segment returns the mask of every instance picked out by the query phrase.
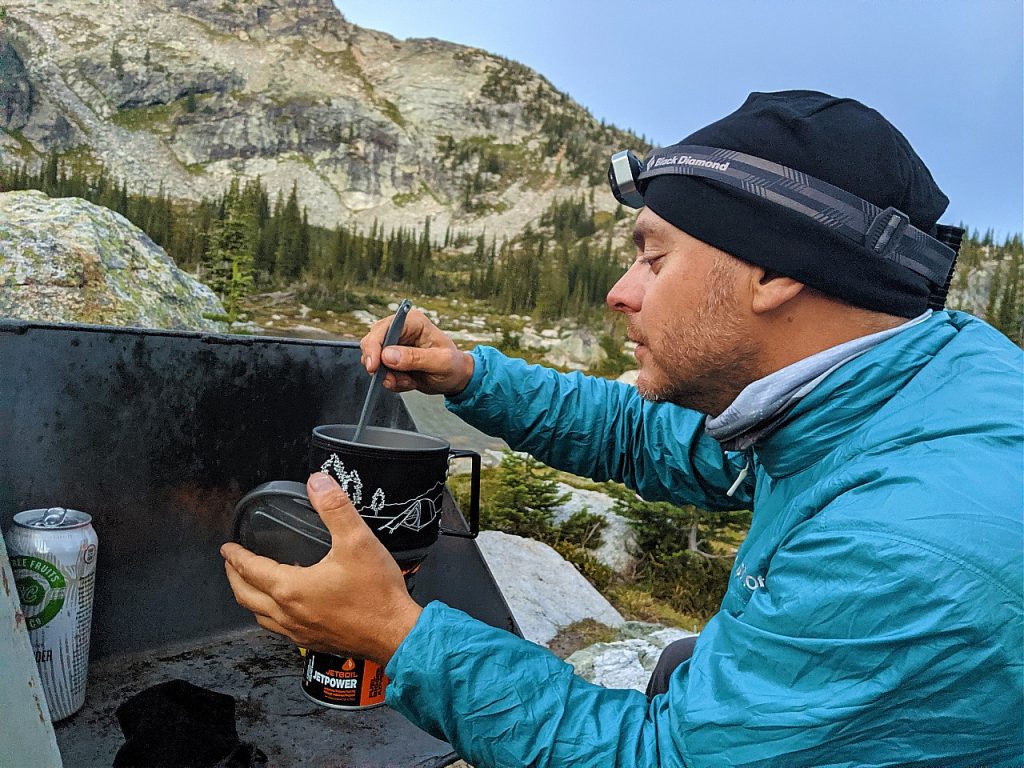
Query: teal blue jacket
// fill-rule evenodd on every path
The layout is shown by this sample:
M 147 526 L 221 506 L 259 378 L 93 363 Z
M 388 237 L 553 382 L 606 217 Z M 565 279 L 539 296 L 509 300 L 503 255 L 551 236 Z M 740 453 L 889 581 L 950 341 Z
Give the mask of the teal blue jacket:
M 746 455 L 727 453 L 703 432 L 703 418 L 694 411 L 643 401 L 632 387 L 576 374 L 564 375 L 503 357 L 493 349 L 478 348 L 473 381 L 449 407 L 472 424 L 551 465 L 580 475 L 622 481 L 648 499 L 692 503 L 710 509 L 752 508 L 752 527 L 738 554 L 721 608 L 701 634 L 692 659 L 676 670 L 667 693 L 649 702 L 637 691 L 605 690 L 574 677 L 572 668 L 542 648 L 487 626 L 440 603 L 430 603 L 387 667 L 387 702 L 416 724 L 450 743 L 477 768 L 524 766 L 1010 766 L 1024 763 L 1024 664 L 1022 532 L 1024 481 L 1024 380 L 1021 351 L 985 323 L 963 314 L 939 312 L 837 369 L 794 408 L 783 425 Z M 732 498 L 725 494 L 749 459 L 752 470 Z

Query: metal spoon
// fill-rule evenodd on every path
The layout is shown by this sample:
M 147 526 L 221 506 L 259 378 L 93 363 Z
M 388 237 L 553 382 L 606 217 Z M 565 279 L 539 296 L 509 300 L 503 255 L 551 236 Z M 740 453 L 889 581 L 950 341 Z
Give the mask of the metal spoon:
M 352 441 L 359 444 L 369 415 L 372 411 L 381 389 L 383 380 L 388 370 L 381 361 L 371 380 Z M 406 317 L 412 305 L 407 298 L 401 302 L 387 331 L 381 348 L 396 344 L 400 338 Z

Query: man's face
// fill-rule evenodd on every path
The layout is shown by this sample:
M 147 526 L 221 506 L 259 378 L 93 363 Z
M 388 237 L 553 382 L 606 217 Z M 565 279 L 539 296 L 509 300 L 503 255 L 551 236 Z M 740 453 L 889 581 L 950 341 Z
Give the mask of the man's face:
M 640 367 L 637 386 L 643 396 L 653 400 L 665 400 L 712 415 L 719 415 L 746 385 L 757 378 L 757 347 L 747 331 L 748 311 L 741 300 L 743 281 L 750 278 L 750 268 L 741 261 L 677 229 L 645 207 L 637 218 L 633 236 L 638 250 L 636 261 L 612 288 L 607 297 L 608 304 L 628 317 L 628 337 L 638 344 L 635 354 Z

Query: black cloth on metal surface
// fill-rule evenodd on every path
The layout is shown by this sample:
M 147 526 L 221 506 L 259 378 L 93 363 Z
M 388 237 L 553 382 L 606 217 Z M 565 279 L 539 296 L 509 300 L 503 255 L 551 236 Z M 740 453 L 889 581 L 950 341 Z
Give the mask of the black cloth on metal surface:
M 196 686 L 184 680 L 176 679 L 155 685 L 136 694 L 118 707 L 116 714 L 126 741 L 115 756 L 113 768 L 255 768 L 266 764 L 266 756 L 253 745 L 242 743 L 238 737 L 235 722 L 235 701 L 231 696 Z

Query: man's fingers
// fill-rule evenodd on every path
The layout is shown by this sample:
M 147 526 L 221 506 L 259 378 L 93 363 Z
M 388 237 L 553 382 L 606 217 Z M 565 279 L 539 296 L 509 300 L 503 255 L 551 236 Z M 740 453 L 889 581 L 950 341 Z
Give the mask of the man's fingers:
M 412 376 L 404 373 L 392 373 L 388 376 L 391 391 L 402 392 L 417 389 L 418 384 Z
M 392 315 L 375 322 L 367 333 L 360 341 L 360 346 L 362 357 L 362 362 L 370 374 L 374 373 L 379 364 L 381 348 L 387 331 L 394 316 Z
M 225 571 L 230 585 L 238 604 L 258 615 L 271 616 L 277 616 L 280 608 L 272 597 L 259 589 L 248 583 L 227 559 L 225 565 Z
M 280 581 L 282 570 L 295 567 L 281 564 L 269 558 L 258 556 L 240 545 L 235 543 L 225 543 L 220 550 L 222 556 L 241 580 L 267 595 L 271 593 L 272 587 Z
M 436 375 L 446 375 L 450 373 L 453 366 L 453 357 L 451 349 L 441 348 L 420 348 L 395 345 L 387 347 L 383 350 L 382 358 L 385 365 L 396 371 L 413 371 Z
M 297 639 L 292 636 L 287 630 L 274 620 L 264 615 L 257 614 L 255 617 L 258 624 L 265 629 L 279 635 L 285 636 L 291 640 L 296 641 Z
M 360 346 L 363 363 L 369 373 L 374 373 L 381 362 L 380 356 L 383 341 L 395 315 L 391 315 L 374 323 L 366 335 L 360 340 Z M 407 315 L 398 344 L 418 346 L 436 329 L 428 318 L 420 310 L 412 309 Z
M 363 364 L 369 373 L 374 373 L 379 365 L 381 349 L 386 332 L 393 316 L 375 322 L 367 333 L 360 341 L 360 346 Z

